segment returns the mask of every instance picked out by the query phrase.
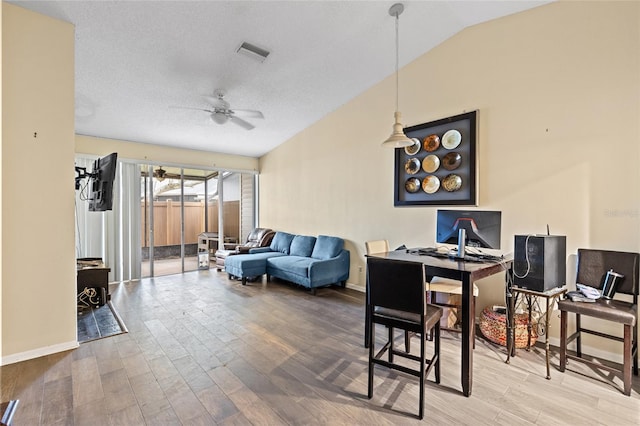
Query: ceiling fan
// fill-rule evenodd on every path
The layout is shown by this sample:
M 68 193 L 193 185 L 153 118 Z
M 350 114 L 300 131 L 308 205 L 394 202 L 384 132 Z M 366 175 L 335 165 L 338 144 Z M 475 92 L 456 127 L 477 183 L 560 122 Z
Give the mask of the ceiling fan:
M 252 130 L 255 126 L 242 118 L 238 117 L 241 116 L 248 118 L 258 118 L 263 119 L 264 115 L 259 111 L 253 110 L 231 109 L 230 105 L 224 98 L 225 92 L 219 88 L 214 91 L 214 96 L 203 96 L 212 103 L 210 108 L 176 107 L 175 108 L 200 110 L 209 113 L 211 120 L 218 124 L 224 124 L 230 121 L 248 130 Z

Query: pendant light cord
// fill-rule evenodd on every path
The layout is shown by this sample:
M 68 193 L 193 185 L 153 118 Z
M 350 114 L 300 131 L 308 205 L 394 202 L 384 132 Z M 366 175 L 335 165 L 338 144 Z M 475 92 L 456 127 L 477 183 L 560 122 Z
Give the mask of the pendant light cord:
M 396 109 L 394 110 L 398 111 L 399 107 L 399 50 L 399 13 L 396 13 L 395 17 L 396 17 L 395 27 L 396 33 Z

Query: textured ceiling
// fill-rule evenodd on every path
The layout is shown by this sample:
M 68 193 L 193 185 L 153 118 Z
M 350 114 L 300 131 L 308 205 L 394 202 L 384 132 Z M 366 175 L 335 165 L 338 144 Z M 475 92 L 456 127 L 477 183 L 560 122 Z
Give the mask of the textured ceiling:
M 76 28 L 76 133 L 86 135 L 255 157 L 261 156 L 393 73 L 395 68 L 395 23 L 388 11 L 393 2 L 379 1 L 68 1 L 8 1 L 20 6 L 74 24 Z M 543 1 L 407 1 L 400 19 L 400 66 L 407 64 L 466 27 L 547 3 Z M 215 89 L 223 89 L 232 108 L 261 110 L 265 119 L 246 119 L 257 127 L 249 132 L 231 122 L 221 125 L 214 123 L 204 111 L 170 108 L 176 106 L 208 108 L 207 95 L 212 96 Z M 259 62 L 235 52 L 243 40 L 272 52 L 264 62 Z

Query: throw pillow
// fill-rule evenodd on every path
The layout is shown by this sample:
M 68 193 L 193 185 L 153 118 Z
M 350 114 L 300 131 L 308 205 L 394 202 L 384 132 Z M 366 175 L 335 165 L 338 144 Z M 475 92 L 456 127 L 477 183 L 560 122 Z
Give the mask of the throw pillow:
M 344 244 L 344 240 L 342 238 L 320 235 L 318 237 L 312 253 L 311 257 L 318 259 L 323 260 L 329 259 L 335 257 L 340 253 L 343 248 Z
M 290 250 L 290 255 L 306 257 L 310 257 L 313 251 L 316 242 L 316 238 L 312 236 L 308 236 L 296 235 L 293 239 L 291 243 Z
M 270 248 L 272 251 L 281 252 L 285 254 L 289 254 L 290 248 L 291 243 L 295 235 L 284 232 L 276 232 L 276 233 L 271 243 Z

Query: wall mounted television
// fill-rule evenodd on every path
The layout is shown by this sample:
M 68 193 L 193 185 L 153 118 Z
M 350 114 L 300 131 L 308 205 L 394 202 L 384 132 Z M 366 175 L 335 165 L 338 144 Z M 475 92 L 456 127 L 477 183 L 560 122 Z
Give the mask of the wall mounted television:
M 115 178 L 117 165 L 117 153 L 112 153 L 94 161 L 92 171 L 87 173 L 86 168 L 77 167 L 75 168 L 77 175 L 75 179 L 75 184 L 76 190 L 80 189 L 82 179 L 89 178 L 88 192 L 86 200 L 89 202 L 88 211 L 105 211 L 112 210 L 113 204 L 113 186 Z

